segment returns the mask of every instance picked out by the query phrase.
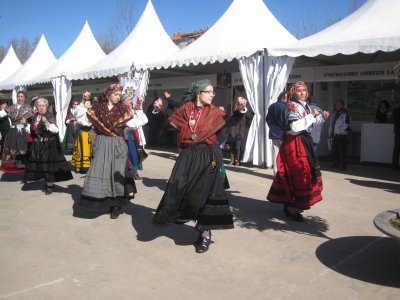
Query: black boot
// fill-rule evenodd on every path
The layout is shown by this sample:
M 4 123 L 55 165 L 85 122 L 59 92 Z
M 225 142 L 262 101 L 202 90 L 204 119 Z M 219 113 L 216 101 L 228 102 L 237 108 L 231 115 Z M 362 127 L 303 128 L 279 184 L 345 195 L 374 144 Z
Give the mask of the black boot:
M 121 207 L 115 206 L 111 208 L 110 217 L 112 219 L 117 219 L 122 212 Z
M 207 251 L 208 251 L 210 243 L 211 243 L 211 231 L 209 230 L 202 233 L 199 233 L 199 235 L 197 240 L 195 243 L 195 251 L 198 253 L 203 253 Z
M 54 189 L 54 185 L 49 185 L 46 183 L 44 190 L 45 195 L 49 195 L 52 194 L 52 193 Z
M 289 210 L 289 206 L 284 205 L 284 210 L 283 210 L 285 214 L 288 218 L 292 218 L 294 221 L 301 222 L 303 221 L 303 217 L 300 212 L 296 212 L 294 213 L 290 211 Z

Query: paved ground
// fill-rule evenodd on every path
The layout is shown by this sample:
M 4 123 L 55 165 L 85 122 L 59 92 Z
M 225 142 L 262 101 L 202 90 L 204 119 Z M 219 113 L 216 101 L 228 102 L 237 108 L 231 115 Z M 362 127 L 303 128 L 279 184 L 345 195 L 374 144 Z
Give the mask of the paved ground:
M 249 167 L 227 167 L 231 188 L 229 192 L 235 219 L 235 230 L 213 231 L 214 242 L 207 253 L 197 255 L 192 244 L 196 237 L 192 224 L 171 226 L 164 229 L 152 228 L 150 221 L 161 197 L 174 162 L 175 154 L 164 151 L 149 150 L 150 156 L 145 162 L 142 181 L 137 182 L 139 193 L 125 214 L 113 221 L 106 215 L 93 219 L 73 217 L 73 204 L 79 197 L 84 179 L 82 175 L 74 174 L 74 180 L 58 184 L 55 193 L 46 197 L 40 190 L 43 183 L 21 186 L 18 176 L 0 174 L 0 299 L 325 299 L 400 299 L 400 248 L 376 229 L 372 222 L 375 215 L 383 211 L 400 207 L 400 173 L 384 167 L 352 165 L 344 173 L 327 169 L 328 162 L 323 163 L 324 200 L 305 213 L 306 223 L 296 223 L 285 218 L 280 206 L 269 203 L 265 197 L 273 178 L 272 171 Z

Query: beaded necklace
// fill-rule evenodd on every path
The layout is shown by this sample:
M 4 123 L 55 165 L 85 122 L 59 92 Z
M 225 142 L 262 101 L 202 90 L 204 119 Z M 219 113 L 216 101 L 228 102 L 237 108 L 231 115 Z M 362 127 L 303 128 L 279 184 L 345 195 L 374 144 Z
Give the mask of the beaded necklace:
M 193 141 L 197 138 L 197 134 L 196 132 L 199 121 L 203 110 L 200 108 L 201 109 L 196 108 L 195 104 L 193 102 L 193 106 L 190 114 L 189 123 L 189 128 L 191 132 L 191 136 L 190 137 Z

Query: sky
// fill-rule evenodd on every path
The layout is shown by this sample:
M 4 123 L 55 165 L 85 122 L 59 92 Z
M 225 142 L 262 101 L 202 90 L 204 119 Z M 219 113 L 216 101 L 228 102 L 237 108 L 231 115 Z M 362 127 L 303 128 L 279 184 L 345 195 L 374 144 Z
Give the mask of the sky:
M 27 38 L 32 43 L 35 38 L 44 34 L 50 47 L 57 59 L 65 52 L 79 34 L 87 19 L 95 37 L 107 33 L 112 26 L 118 21 L 118 15 L 115 8 L 116 1 L 133 4 L 135 25 L 149 0 L 0 0 L 0 45 L 6 47 L 11 39 Z M 350 10 L 354 3 L 362 3 L 366 0 L 263 0 L 272 13 L 284 27 L 296 37 L 304 31 L 304 26 L 314 28 L 318 31 L 335 21 L 348 15 Z M 187 32 L 203 28 L 211 27 L 223 14 L 232 2 L 231 0 L 151 0 L 166 31 L 169 35 L 179 31 Z

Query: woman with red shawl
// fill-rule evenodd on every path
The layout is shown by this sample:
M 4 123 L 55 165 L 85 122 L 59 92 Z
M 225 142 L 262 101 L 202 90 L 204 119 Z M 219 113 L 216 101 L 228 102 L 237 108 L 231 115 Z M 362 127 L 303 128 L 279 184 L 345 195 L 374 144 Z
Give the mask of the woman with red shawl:
M 323 188 L 319 162 L 313 148 L 313 143 L 311 135 L 311 130 L 314 124 L 322 123 L 330 114 L 325 111 L 322 112 L 315 109 L 311 109 L 307 103 L 308 96 L 308 90 L 307 85 L 301 81 L 294 83 L 290 89 L 291 99 L 288 104 L 287 118 L 288 122 L 288 127 L 281 145 L 277 160 L 277 172 L 267 197 L 272 202 L 279 203 L 283 203 L 286 216 L 298 221 L 303 221 L 302 211 L 308 209 L 314 204 L 322 200 L 322 195 L 321 193 Z
M 200 80 L 193 83 L 191 89 L 185 94 L 184 103 L 169 119 L 171 125 L 179 131 L 178 145 L 181 150 L 173 169 L 164 194 L 154 217 L 154 224 L 161 225 L 172 223 L 183 223 L 189 220 L 197 221 L 195 228 L 199 233 L 198 239 L 195 243 L 195 249 L 197 253 L 202 253 L 207 251 L 211 242 L 211 229 L 233 228 L 232 214 L 225 189 L 226 180 L 221 153 L 218 146 L 216 133 L 223 127 L 225 114 L 223 110 L 213 105 L 212 101 L 215 95 L 210 80 Z

